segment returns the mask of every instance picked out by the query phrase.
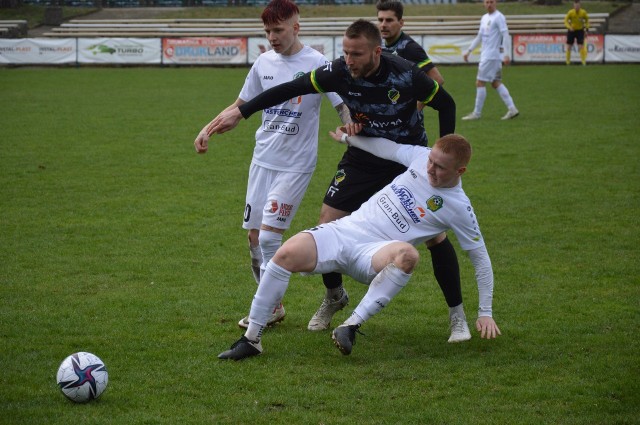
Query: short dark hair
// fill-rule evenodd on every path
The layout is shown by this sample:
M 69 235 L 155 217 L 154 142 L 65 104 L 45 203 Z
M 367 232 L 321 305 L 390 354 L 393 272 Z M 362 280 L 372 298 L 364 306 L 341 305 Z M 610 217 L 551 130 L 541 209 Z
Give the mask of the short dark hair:
M 403 10 L 404 8 L 402 2 L 394 0 L 377 0 L 376 7 L 377 11 L 393 11 L 395 14 L 398 20 L 402 19 L 403 15 Z
M 352 39 L 363 37 L 369 41 L 372 46 L 381 46 L 381 35 L 379 30 L 377 26 L 371 22 L 367 20 L 363 19 L 359 19 L 351 24 L 345 31 L 345 37 Z
M 290 0 L 271 0 L 260 15 L 264 25 L 274 25 L 287 20 L 298 14 L 299 16 L 299 9 L 297 5 Z

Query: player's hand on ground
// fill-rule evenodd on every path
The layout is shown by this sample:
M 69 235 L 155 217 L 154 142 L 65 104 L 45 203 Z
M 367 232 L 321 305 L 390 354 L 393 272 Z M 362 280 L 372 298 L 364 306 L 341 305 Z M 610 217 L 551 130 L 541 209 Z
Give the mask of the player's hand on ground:
M 501 333 L 493 318 L 489 317 L 479 317 L 476 322 L 476 328 L 479 333 L 481 338 L 490 339 L 495 339 L 499 335 L 501 335 Z

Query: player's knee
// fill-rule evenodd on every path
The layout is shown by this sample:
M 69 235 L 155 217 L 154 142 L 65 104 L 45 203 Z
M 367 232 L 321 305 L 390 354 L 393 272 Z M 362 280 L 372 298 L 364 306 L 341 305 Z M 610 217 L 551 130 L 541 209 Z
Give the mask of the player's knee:
M 275 255 L 273 256 L 272 261 L 281 267 L 286 268 L 284 269 L 290 270 L 291 266 L 295 261 L 295 248 L 292 248 L 289 244 L 285 242 L 277 251 Z
M 298 234 L 286 241 L 277 251 L 272 260 L 273 262 L 291 272 L 311 272 L 315 266 L 316 258 L 315 247 L 315 243 L 310 235 L 304 234 Z
M 401 270 L 405 273 L 411 273 L 417 265 L 419 261 L 419 254 L 416 248 L 411 245 L 407 243 L 403 243 L 398 249 L 397 254 L 394 259 L 393 263 Z

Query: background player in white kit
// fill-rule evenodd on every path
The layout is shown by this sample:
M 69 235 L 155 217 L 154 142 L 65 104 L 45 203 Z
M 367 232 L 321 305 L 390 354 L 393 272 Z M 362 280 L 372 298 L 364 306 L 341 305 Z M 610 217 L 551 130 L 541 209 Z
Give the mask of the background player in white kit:
M 239 360 L 262 353 L 262 333 L 272 309 L 284 295 L 292 272 L 321 273 L 338 271 L 368 285 L 369 289 L 352 314 L 344 323 L 333 330 L 332 337 L 339 350 L 346 355 L 351 353 L 357 330 L 364 322 L 377 313 L 407 284 L 418 261 L 419 254 L 415 246 L 449 229 L 453 230 L 461 246 L 469 255 L 474 268 L 479 291 L 479 309 L 476 327 L 482 338 L 494 338 L 501 333 L 492 317 L 493 275 L 491 263 L 471 203 L 461 187 L 461 178 L 471 157 L 471 147 L 464 137 L 454 134 L 447 135 L 437 140 L 433 147 L 396 144 L 388 139 L 353 136 L 348 137 L 337 130 L 332 136 L 375 155 L 407 165 L 408 169 L 372 197 L 350 216 L 298 233 L 287 241 L 268 264 L 251 306 L 248 331 L 226 351 L 219 354 L 218 358 Z M 350 124 L 349 134 L 357 133 L 359 124 Z
M 263 110 L 261 127 L 255 132 L 256 144 L 249 172 L 243 228 L 248 229 L 249 245 L 252 269 L 256 283 L 260 283 L 261 271 L 281 245 L 283 234 L 290 226 L 305 193 L 316 165 L 321 94 L 310 94 L 296 97 L 276 106 Z M 299 39 L 299 9 L 291 0 L 273 0 L 265 8 L 261 16 L 267 38 L 273 50 L 267 51 L 259 56 L 250 70 L 237 100 L 224 110 L 235 108 L 268 89 L 298 77 L 327 63 L 327 59 L 320 53 L 308 46 L 303 45 Z M 327 96 L 338 112 L 343 123 L 349 122 L 349 112 L 339 96 L 329 92 Z M 284 308 L 280 302 L 272 311 L 268 323 L 272 324 L 282 320 L 286 314 Z M 198 153 L 206 153 L 208 146 L 206 139 L 202 142 L 199 135 L 194 144 Z M 246 328 L 249 322 L 246 316 L 237 324 Z
M 462 120 L 475 120 L 480 119 L 486 96 L 486 83 L 490 82 L 492 86 L 498 93 L 508 109 L 502 120 L 508 120 L 516 117 L 520 114 L 507 88 L 502 82 L 502 62 L 507 66 L 510 62 L 511 43 L 505 16 L 497 10 L 496 0 L 484 0 L 484 5 L 487 13 L 482 16 L 478 33 L 463 56 L 466 63 L 471 52 L 481 44 L 481 53 L 476 82 L 476 93 L 475 106 L 473 112 L 463 117 Z

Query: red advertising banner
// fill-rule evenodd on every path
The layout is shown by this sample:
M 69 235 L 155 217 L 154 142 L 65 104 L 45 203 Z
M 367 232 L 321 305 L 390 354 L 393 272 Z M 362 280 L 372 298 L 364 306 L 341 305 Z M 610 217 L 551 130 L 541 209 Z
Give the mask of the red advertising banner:
M 200 38 L 164 38 L 162 44 L 162 61 L 166 64 L 247 64 L 247 39 L 243 37 L 241 38 L 218 38 L 202 37 Z
M 566 59 L 565 51 L 566 47 L 566 34 L 533 34 L 529 35 L 521 34 L 513 35 L 513 59 L 517 62 L 536 62 L 551 63 L 555 62 L 564 63 Z M 587 62 L 594 63 L 603 61 L 604 55 L 604 36 L 599 34 L 597 35 L 588 35 L 585 41 L 588 53 L 587 58 Z M 572 51 L 573 60 L 579 63 L 580 59 L 579 53 L 577 49 L 577 45 L 574 44 Z

